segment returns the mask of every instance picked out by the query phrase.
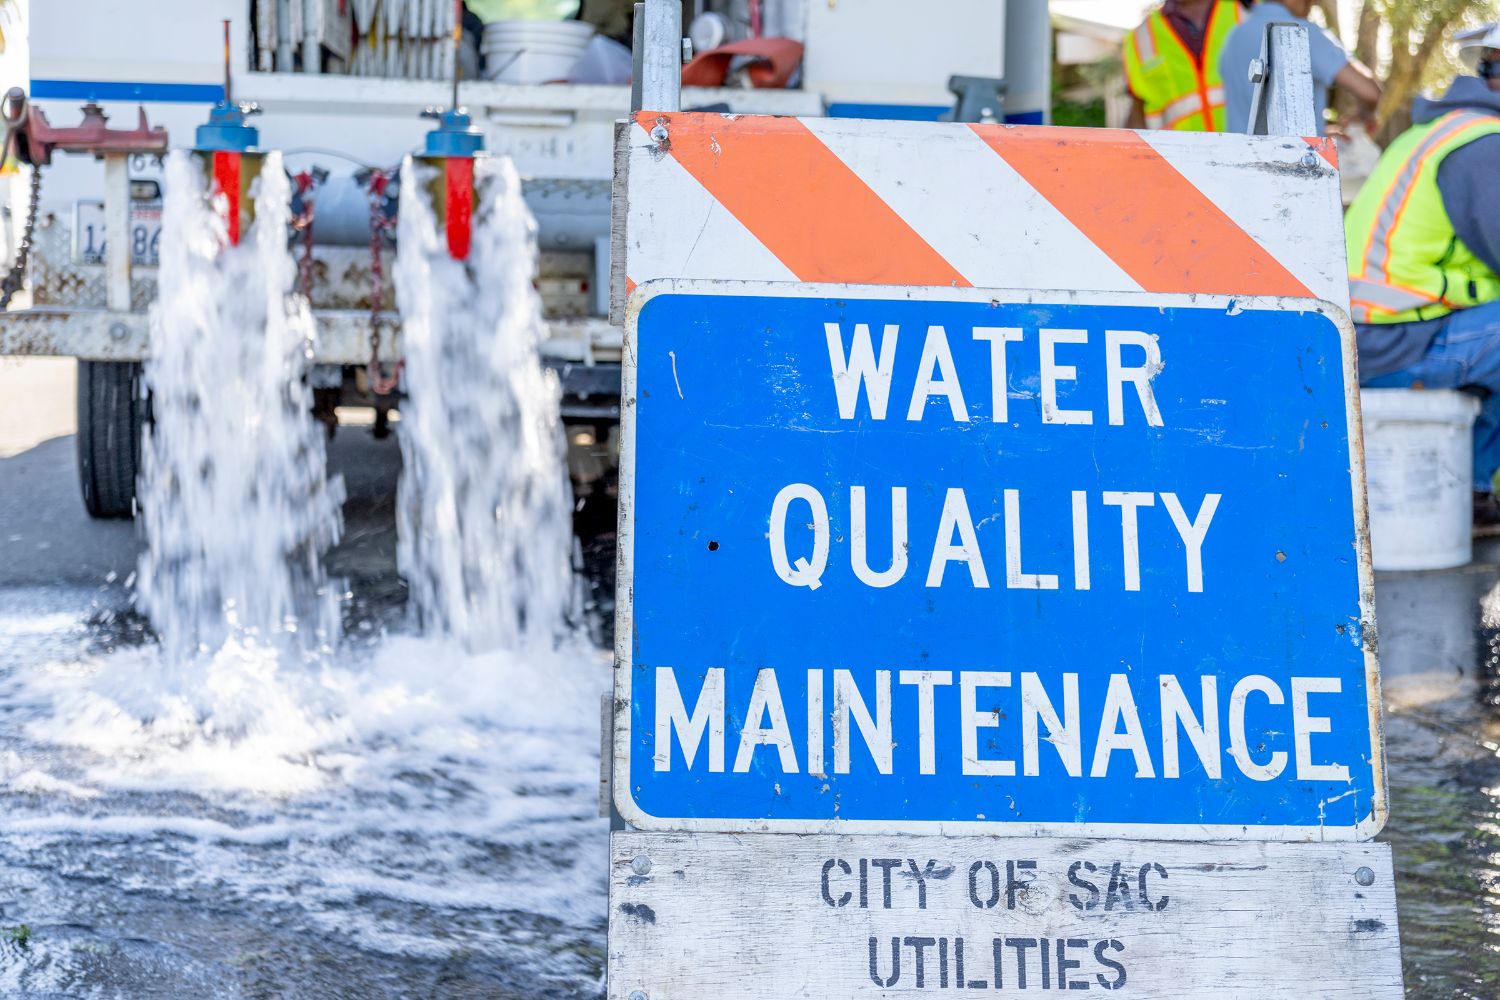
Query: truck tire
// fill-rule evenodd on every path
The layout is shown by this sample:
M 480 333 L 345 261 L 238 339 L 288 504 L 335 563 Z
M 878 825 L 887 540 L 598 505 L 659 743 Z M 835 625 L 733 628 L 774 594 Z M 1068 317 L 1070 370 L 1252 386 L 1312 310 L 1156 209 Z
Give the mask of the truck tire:
M 134 515 L 136 482 L 140 459 L 141 437 L 149 403 L 141 397 L 141 365 L 133 362 L 104 362 L 80 360 L 77 364 L 77 461 L 83 500 L 88 513 L 95 518 L 129 518 Z

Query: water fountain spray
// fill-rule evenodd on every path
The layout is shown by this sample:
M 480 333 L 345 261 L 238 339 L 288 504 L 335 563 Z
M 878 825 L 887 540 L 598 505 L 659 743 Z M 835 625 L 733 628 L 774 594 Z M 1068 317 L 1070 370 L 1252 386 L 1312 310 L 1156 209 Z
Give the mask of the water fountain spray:
M 537 252 L 535 222 L 523 199 L 520 179 L 507 158 L 484 156 L 483 136 L 455 100 L 452 108 L 425 112 L 438 120 L 422 151 L 404 164 L 395 284 L 402 314 L 405 391 L 400 434 L 404 461 L 398 504 L 398 562 L 424 633 L 456 640 L 471 651 L 550 647 L 562 630 L 571 597 L 571 505 L 559 415 L 557 379 L 540 364 L 538 348 L 547 333 L 534 283 Z

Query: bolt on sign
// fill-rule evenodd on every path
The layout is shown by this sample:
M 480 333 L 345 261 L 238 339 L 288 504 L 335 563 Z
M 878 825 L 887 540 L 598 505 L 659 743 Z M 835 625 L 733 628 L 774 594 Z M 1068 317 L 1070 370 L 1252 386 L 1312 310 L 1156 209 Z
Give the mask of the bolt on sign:
M 1294 996 L 1322 961 L 1328 995 L 1399 996 L 1389 850 L 1370 844 L 1386 813 L 1357 390 L 1335 170 L 1322 140 L 676 115 L 646 115 L 619 130 L 624 225 L 616 231 L 616 285 L 629 289 L 622 402 L 620 570 L 613 797 L 632 832 L 615 835 L 616 876 L 625 850 L 659 873 L 612 879 L 611 996 L 852 996 L 942 988 L 1009 996 L 1045 989 L 1119 989 L 1140 996 Z M 730 927 L 763 926 L 758 940 L 806 943 L 773 988 L 744 978 L 773 957 L 749 954 L 750 938 L 692 960 L 715 908 Z

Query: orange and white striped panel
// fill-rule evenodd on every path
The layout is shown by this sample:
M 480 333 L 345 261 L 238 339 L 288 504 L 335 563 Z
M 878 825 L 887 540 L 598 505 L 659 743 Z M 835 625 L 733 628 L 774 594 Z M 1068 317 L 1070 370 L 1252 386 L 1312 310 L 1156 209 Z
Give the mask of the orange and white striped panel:
M 731 279 L 1006 288 L 1310 296 L 1348 307 L 1348 291 L 1337 168 L 1331 142 L 1228 134 L 1077 129 L 645 112 L 629 127 L 626 225 L 617 238 L 615 266 L 625 270 L 624 289 L 655 278 Z

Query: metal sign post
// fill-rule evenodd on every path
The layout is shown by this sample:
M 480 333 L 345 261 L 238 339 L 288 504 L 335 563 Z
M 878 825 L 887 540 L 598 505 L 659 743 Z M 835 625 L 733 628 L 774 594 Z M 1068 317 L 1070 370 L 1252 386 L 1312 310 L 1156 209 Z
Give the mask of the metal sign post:
M 1260 56 L 1252 62 L 1249 72 L 1253 88 L 1251 116 L 1246 131 L 1258 135 L 1312 136 L 1320 133 L 1315 117 L 1310 49 L 1306 26 L 1294 23 L 1274 23 L 1267 26 Z M 1229 123 L 1236 128 L 1240 123 Z
M 632 103 L 632 112 L 647 111 L 672 112 L 680 109 L 683 46 L 682 23 L 682 8 L 678 0 L 647 0 L 634 4 Z

